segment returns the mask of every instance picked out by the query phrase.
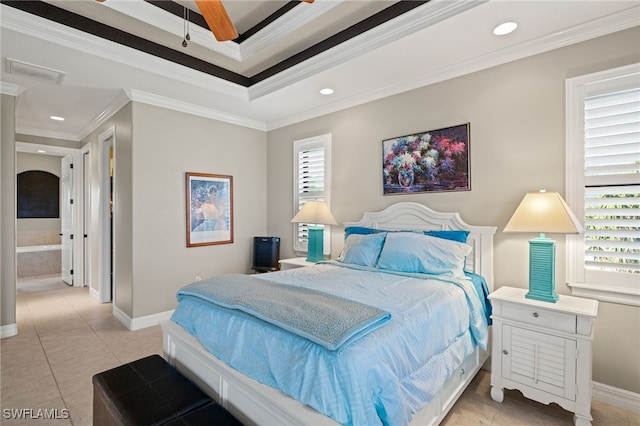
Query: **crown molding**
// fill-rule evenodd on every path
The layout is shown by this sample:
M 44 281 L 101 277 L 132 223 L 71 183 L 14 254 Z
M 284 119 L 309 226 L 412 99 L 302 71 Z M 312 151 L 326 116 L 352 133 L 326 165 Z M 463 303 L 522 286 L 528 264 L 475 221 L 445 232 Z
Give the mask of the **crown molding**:
M 260 52 L 279 40 L 290 35 L 295 31 L 313 21 L 317 18 L 343 3 L 344 0 L 315 0 L 312 7 L 305 7 L 306 5 L 302 5 L 293 9 L 265 27 L 249 38 L 240 45 L 240 59 L 245 60 Z
M 638 26 L 640 13 L 640 4 L 617 13 L 562 31 L 554 33 L 498 51 L 467 60 L 423 74 L 415 78 L 350 97 L 327 105 L 290 116 L 285 119 L 267 123 L 267 129 L 272 130 L 376 100 L 450 79 L 534 55 L 557 49 L 588 40 Z
M 79 148 L 74 148 L 62 146 L 34 143 L 28 142 L 16 141 L 16 152 L 30 153 L 34 153 L 38 150 L 42 150 L 47 151 L 48 155 L 64 156 L 78 152 Z
M 23 87 L 9 83 L 4 82 L 0 81 L 0 93 L 3 94 L 12 96 L 17 97 L 25 90 Z
M 17 127 L 16 125 L 15 133 L 20 134 L 36 136 L 46 138 L 60 139 L 65 140 L 77 142 L 81 140 L 77 135 L 73 133 L 56 131 L 46 130 L 40 128 L 28 127 Z
M 257 130 L 266 131 L 266 124 L 263 122 L 201 106 L 190 103 L 177 100 L 138 90 L 125 90 L 126 94 L 131 101 L 139 102 L 181 112 L 212 119 L 244 127 L 252 128 Z
M 130 99 L 124 91 L 120 91 L 116 97 L 112 100 L 108 106 L 95 117 L 82 129 L 78 135 L 78 140 L 82 140 L 109 119 L 130 101 Z
M 439 22 L 445 19 L 487 2 L 489 0 L 475 0 L 461 1 L 433 0 L 424 7 L 419 7 L 386 22 L 370 30 L 319 54 L 299 64 L 282 71 L 275 76 L 253 85 L 248 88 L 249 100 L 255 100 L 332 67 L 348 61 L 360 55 L 374 50 L 389 43 Z
M 462 11 L 486 2 L 488 0 L 461 1 L 432 0 L 432 7 L 415 9 L 390 21 L 397 25 L 397 30 L 388 22 L 355 38 L 248 88 L 226 81 L 97 37 L 1 4 L 0 22 L 3 27 L 27 35 L 161 75 L 246 100 L 257 99 L 305 78 L 437 22 Z M 327 105 L 267 123 L 133 89 L 128 90 L 117 96 L 112 103 L 77 135 L 47 132 L 40 129 L 16 128 L 17 133 L 79 141 L 85 137 L 130 100 L 149 104 L 259 130 L 268 131 L 393 95 L 446 80 L 505 63 L 634 27 L 639 26 L 640 5 L 636 5 L 623 11 L 565 30 L 482 56 L 469 59 L 419 76 L 415 78 L 356 95 Z M 17 97 L 25 89 L 11 84 L 0 82 L 0 92 Z
M 0 5 L 0 24 L 5 28 L 32 37 L 50 42 L 94 56 L 139 69 L 179 81 L 187 81 L 191 84 L 241 99 L 247 99 L 247 92 L 246 88 L 218 77 L 213 76 L 119 44 L 63 25 L 8 6 Z

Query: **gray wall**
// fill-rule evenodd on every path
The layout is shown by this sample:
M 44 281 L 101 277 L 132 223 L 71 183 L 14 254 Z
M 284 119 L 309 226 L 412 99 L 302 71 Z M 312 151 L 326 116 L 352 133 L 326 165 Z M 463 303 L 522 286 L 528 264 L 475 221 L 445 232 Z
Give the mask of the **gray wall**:
M 10 326 L 16 323 L 16 254 L 15 250 L 16 236 L 16 202 L 15 196 L 16 176 L 15 153 L 15 97 L 8 95 L 0 94 L 0 188 L 2 195 L 0 199 L 0 326 Z
M 363 211 L 377 211 L 396 202 L 413 201 L 425 204 L 438 211 L 457 211 L 469 224 L 498 226 L 495 238 L 495 288 L 505 285 L 526 288 L 528 279 L 528 234 L 505 234 L 501 231 L 526 192 L 543 188 L 565 194 L 565 79 L 636 62 L 640 59 L 640 29 L 629 30 L 474 73 L 268 132 L 268 233 L 282 237 L 281 257 L 293 256 L 291 218 L 293 213 L 292 196 L 292 141 L 326 133 L 332 133 L 332 210 L 338 222 L 359 220 Z M 459 124 L 471 122 L 471 191 L 464 192 L 382 196 L 381 141 L 387 138 Z M 601 302 L 594 346 L 594 380 L 633 392 L 640 393 L 640 308 Z M 562 294 L 570 294 L 566 285 L 565 244 L 563 236 L 557 236 L 557 291 Z M 342 246 L 342 226 L 332 228 L 332 256 L 337 256 Z
M 132 181 L 132 226 L 131 230 L 133 273 L 133 316 L 138 317 L 175 308 L 175 292 L 183 285 L 193 281 L 198 274 L 204 277 L 233 272 L 248 272 L 250 265 L 252 237 L 266 232 L 266 136 L 264 132 L 134 102 L 133 106 Z M 209 173 L 233 176 L 233 191 L 234 243 L 186 248 L 186 211 L 185 172 Z M 121 178 L 116 163 L 117 179 Z
M 134 102 L 124 107 L 111 119 L 90 135 L 86 141 L 91 143 L 92 188 L 98 187 L 98 135 L 115 125 L 115 240 L 115 305 L 132 319 L 173 309 L 176 305 L 175 294 L 180 287 L 195 280 L 196 274 L 205 277 L 227 273 L 249 271 L 253 236 L 265 234 L 266 228 L 266 133 L 209 119 Z M 234 242 L 230 244 L 186 248 L 186 209 L 185 172 L 211 173 L 233 176 L 234 194 Z M 92 283 L 97 283 L 97 268 L 93 268 Z M 94 238 L 91 251 L 96 254 L 98 242 Z M 92 262 L 97 265 L 97 255 L 93 255 Z M 93 198 L 93 205 L 97 206 L 97 199 Z M 97 228 L 92 230 L 96 236 Z
M 119 176 L 115 179 L 114 204 L 118 209 L 118 214 L 114 216 L 116 235 L 114 235 L 114 249 L 115 257 L 114 261 L 118 266 L 114 273 L 114 304 L 131 318 L 133 308 L 132 293 L 131 228 L 131 157 L 132 135 L 132 104 L 128 103 L 115 114 L 83 140 L 83 144 L 90 143 L 90 150 L 88 164 L 90 171 L 90 222 L 89 232 L 90 244 L 90 286 L 95 293 L 99 291 L 99 249 L 101 242 L 98 237 L 100 231 L 99 222 L 100 178 L 99 173 L 100 147 L 97 140 L 101 134 L 113 127 L 115 131 L 114 136 L 117 145 L 114 150 L 115 162 L 118 168 Z

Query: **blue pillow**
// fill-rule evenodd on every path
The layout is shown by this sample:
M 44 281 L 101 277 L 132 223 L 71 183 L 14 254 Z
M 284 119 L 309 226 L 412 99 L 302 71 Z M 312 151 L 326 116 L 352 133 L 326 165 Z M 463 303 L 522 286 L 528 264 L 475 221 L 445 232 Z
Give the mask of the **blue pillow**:
M 345 232 L 344 236 L 345 240 L 351 235 L 354 234 L 363 235 L 367 235 L 376 233 L 387 232 L 387 231 L 371 228 L 354 226 L 350 226 L 345 228 Z
M 470 231 L 462 230 L 429 230 L 427 231 L 423 231 L 424 234 L 440 238 L 466 243 Z M 412 232 L 410 231 L 393 231 L 364 227 L 352 226 L 345 228 L 345 240 L 349 235 L 356 234 L 367 235 L 376 233 L 391 232 Z
M 339 259 L 343 262 L 357 265 L 375 267 L 376 265 L 386 237 L 387 233 L 377 233 L 368 235 L 357 234 L 353 234 L 348 237 L 345 242 L 345 247 Z
M 377 264 L 377 268 L 394 271 L 413 273 L 421 273 L 452 276 L 464 278 L 464 270 L 465 258 L 473 249 L 467 244 L 417 233 L 407 232 L 399 232 L 397 233 L 388 233 Z
M 430 230 L 428 231 L 424 231 L 424 234 L 440 238 L 466 243 L 470 231 L 462 230 Z

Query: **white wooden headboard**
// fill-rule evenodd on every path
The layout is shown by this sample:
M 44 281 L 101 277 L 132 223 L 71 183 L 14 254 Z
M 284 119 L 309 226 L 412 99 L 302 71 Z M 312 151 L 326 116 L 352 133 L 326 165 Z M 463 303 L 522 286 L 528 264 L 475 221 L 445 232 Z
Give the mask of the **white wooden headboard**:
M 413 202 L 401 202 L 390 206 L 379 212 L 365 212 L 359 222 L 345 222 L 343 226 L 359 226 L 377 229 L 394 230 L 465 230 L 470 232 L 468 238 L 467 243 L 472 246 L 472 251 L 466 260 L 466 270 L 484 276 L 490 291 L 493 291 L 494 280 L 493 269 L 493 237 L 497 228 L 493 226 L 475 226 L 465 223 L 458 213 L 445 213 L 437 212 L 424 205 Z

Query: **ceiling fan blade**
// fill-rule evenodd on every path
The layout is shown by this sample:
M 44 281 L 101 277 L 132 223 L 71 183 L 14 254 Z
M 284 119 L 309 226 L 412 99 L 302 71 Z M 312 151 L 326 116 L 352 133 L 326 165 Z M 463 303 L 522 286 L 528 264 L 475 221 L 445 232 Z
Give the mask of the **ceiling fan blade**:
M 312 3 L 315 1 L 313 0 L 300 0 L 307 3 Z
M 218 41 L 225 41 L 232 40 L 238 37 L 238 34 L 221 1 L 219 0 L 195 0 L 196 3 L 209 27 Z

